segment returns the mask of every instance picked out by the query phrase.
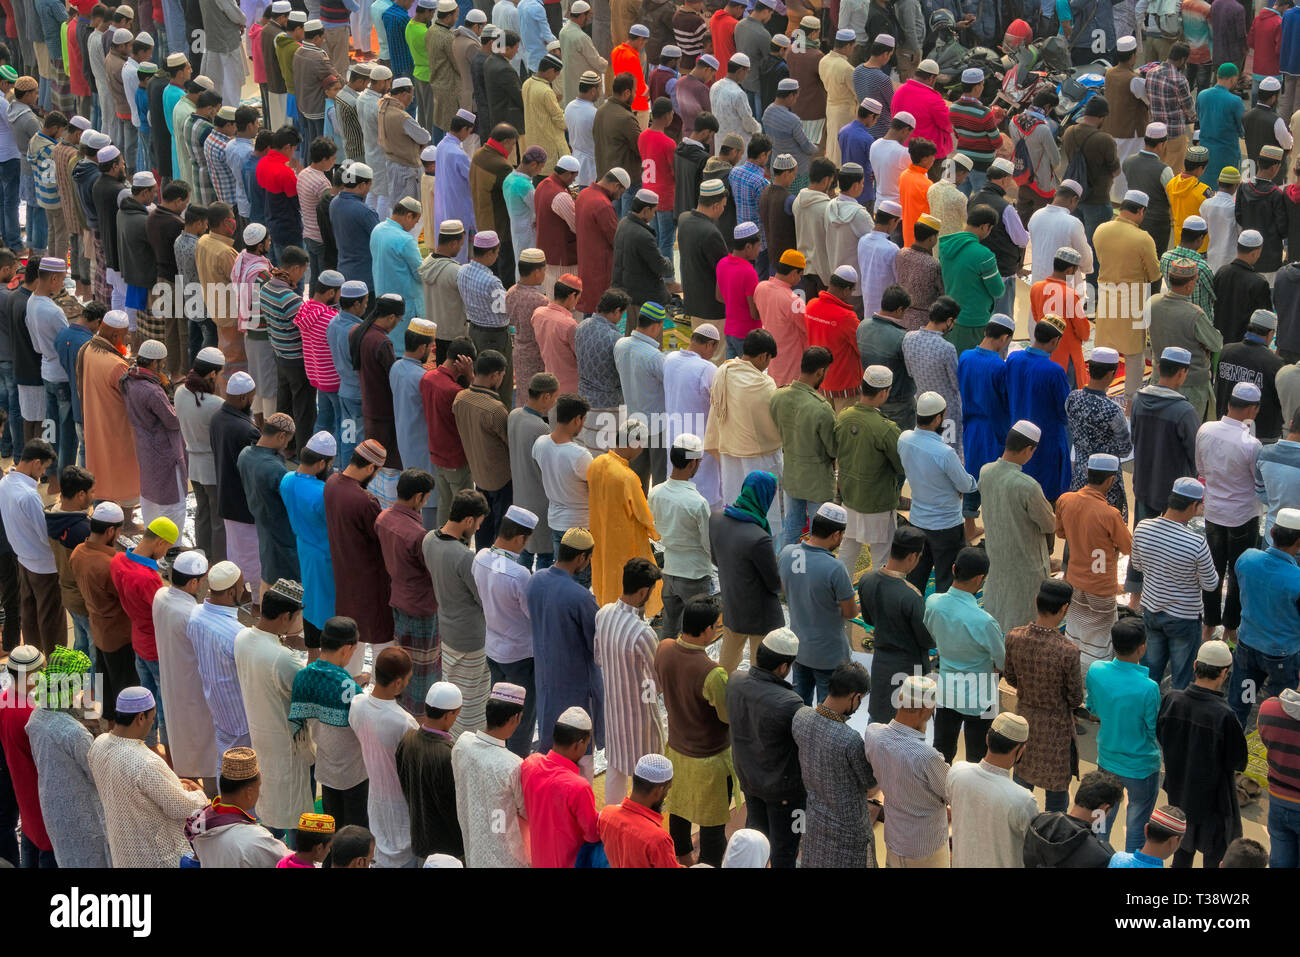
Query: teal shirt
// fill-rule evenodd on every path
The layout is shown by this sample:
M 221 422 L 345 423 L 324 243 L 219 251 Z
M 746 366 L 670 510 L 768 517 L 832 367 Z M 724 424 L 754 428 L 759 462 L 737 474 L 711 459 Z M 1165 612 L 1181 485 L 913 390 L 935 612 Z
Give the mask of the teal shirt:
M 389 334 L 397 355 L 401 356 L 405 351 L 405 332 L 413 317 L 421 316 L 424 311 L 423 287 L 417 271 L 422 263 L 416 239 L 391 218 L 379 223 L 371 232 L 370 247 L 376 291 L 381 294 L 395 293 L 403 297 L 405 309 L 401 319 Z
M 1109 859 L 1108 868 L 1141 868 L 1162 869 L 1164 865 L 1162 860 L 1138 851 L 1133 853 L 1123 852 L 1117 852 Z
M 972 594 L 952 587 L 947 593 L 931 594 L 925 601 L 924 623 L 934 639 L 940 660 L 939 705 L 969 716 L 997 712 L 999 673 L 1005 661 L 1005 636 L 997 621 L 980 606 Z
M 1093 662 L 1086 675 L 1086 707 L 1101 720 L 1098 735 L 1098 766 L 1121 777 L 1145 778 L 1160 770 L 1161 757 L 1156 735 L 1156 727 L 1160 704 L 1159 686 L 1149 676 L 1146 665 L 1116 660 Z
M 1201 133 L 1199 142 L 1210 150 L 1210 159 L 1202 178 L 1204 182 L 1214 183 L 1224 166 L 1241 167 L 1240 139 L 1244 134 L 1243 122 L 1244 104 L 1240 98 L 1216 83 L 1198 94 L 1196 103 Z
M 176 132 L 173 128 L 173 110 L 178 101 L 185 95 L 183 88 L 174 84 L 169 84 L 163 91 L 162 95 L 163 111 L 168 133 L 172 135 L 172 144 L 171 148 L 173 173 L 175 178 L 183 178 L 181 173 L 176 146 Z

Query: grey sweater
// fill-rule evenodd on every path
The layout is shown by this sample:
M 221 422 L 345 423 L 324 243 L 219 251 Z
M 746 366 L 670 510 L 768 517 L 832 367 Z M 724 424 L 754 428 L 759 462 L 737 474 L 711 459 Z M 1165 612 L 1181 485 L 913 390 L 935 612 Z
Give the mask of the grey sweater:
M 459 540 L 446 537 L 439 530 L 426 534 L 422 547 L 425 562 L 430 571 L 434 592 L 437 598 L 440 642 L 455 651 L 463 653 L 482 651 L 485 647 L 486 624 L 482 604 L 472 570 L 475 554 L 471 548 Z
M 91 733 L 69 712 L 38 708 L 32 712 L 26 728 L 38 777 L 38 789 L 46 829 L 61 868 L 109 868 L 111 864 L 101 801 L 89 767 L 88 754 L 93 739 Z

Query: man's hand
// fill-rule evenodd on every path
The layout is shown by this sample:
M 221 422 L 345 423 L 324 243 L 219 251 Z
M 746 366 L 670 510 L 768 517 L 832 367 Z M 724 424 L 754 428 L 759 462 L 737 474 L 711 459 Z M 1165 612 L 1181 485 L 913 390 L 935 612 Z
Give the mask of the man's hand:
M 472 377 L 474 364 L 474 360 L 469 356 L 465 355 L 460 355 L 454 362 L 454 366 L 456 378 L 461 379 L 468 379 Z
M 192 780 L 187 778 L 183 778 L 179 780 L 185 791 L 201 791 L 202 789 L 199 784 Z

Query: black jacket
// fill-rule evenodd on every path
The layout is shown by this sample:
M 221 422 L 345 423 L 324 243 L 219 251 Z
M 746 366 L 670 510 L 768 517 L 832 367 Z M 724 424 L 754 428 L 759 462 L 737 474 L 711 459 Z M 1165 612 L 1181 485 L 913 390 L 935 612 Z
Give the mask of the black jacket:
M 1174 481 L 1181 476 L 1197 474 L 1195 459 L 1195 440 L 1202 419 L 1184 396 L 1161 386 L 1145 386 L 1133 399 L 1131 422 L 1134 457 L 1134 498 L 1156 512 L 1164 511 Z
M 751 663 L 749 672 L 735 674 L 726 687 L 726 703 L 731 734 L 733 758 L 742 792 L 769 801 L 788 801 L 794 806 L 803 806 L 805 794 L 797 747 L 792 735 L 792 717 L 803 704 L 801 697 L 785 680 Z
M 1190 822 L 1204 822 L 1216 819 L 1238 820 L 1240 815 L 1234 774 L 1245 769 L 1248 756 L 1246 741 L 1241 725 L 1229 707 L 1223 693 L 1192 684 L 1182 691 L 1174 691 L 1163 700 L 1157 722 L 1157 738 L 1163 753 L 1165 770 L 1164 787 L 1171 804 L 1183 810 Z
M 1272 309 L 1272 297 L 1268 280 L 1259 273 L 1260 266 L 1253 267 L 1238 259 L 1233 259 L 1216 272 L 1213 285 L 1216 297 L 1214 325 L 1222 333 L 1225 345 L 1243 340 L 1250 316 L 1255 309 Z
M 612 284 L 625 290 L 636 307 L 648 301 L 666 304 L 668 295 L 664 278 L 672 273 L 672 264 L 660 254 L 653 227 L 630 212 L 620 222 L 615 233 Z
M 98 226 L 97 230 L 102 243 L 106 268 L 120 270 L 118 249 L 117 222 L 118 213 L 117 196 L 126 187 L 123 179 L 116 179 L 104 174 L 95 182 L 92 190 Z
M 1264 238 L 1262 253 L 1254 268 L 1259 272 L 1272 272 L 1278 270 L 1283 258 L 1283 244 L 1288 234 L 1288 216 L 1283 191 L 1272 181 L 1243 182 L 1236 195 L 1235 218 L 1242 230 L 1253 229 L 1259 231 Z
M 226 402 L 213 417 L 210 424 L 210 442 L 215 462 L 217 493 L 217 511 L 220 518 L 252 525 L 254 521 L 237 467 L 238 454 L 245 448 L 256 443 L 260 433 L 248 411 L 238 409 Z
M 1004 277 L 1014 276 L 1023 263 L 1024 249 L 1015 244 L 1005 226 L 1003 219 L 1004 211 L 1010 204 L 1003 189 L 991 183 L 987 184 L 970 198 L 969 208 L 973 209 L 978 205 L 987 205 L 994 209 L 998 216 L 997 222 L 983 243 L 996 257 L 999 274 Z
M 689 210 L 695 209 L 698 204 L 698 191 L 703 178 L 703 168 L 711 154 L 708 149 L 698 143 L 684 139 L 676 148 L 674 155 L 674 169 L 675 183 L 674 212 L 679 217 Z
M 164 70 L 149 81 L 147 88 L 147 96 L 149 108 L 148 120 L 152 131 L 161 131 L 166 129 L 166 112 L 163 105 L 163 93 L 170 84 L 170 78 Z M 154 161 L 164 182 L 173 178 L 171 162 L 171 145 L 170 138 L 160 134 L 152 136 L 151 147 Z
M 733 632 L 740 634 L 764 634 L 784 624 L 784 615 L 779 598 L 781 587 L 780 575 L 771 535 L 756 524 L 731 517 L 723 511 L 713 512 L 709 522 L 711 556 L 717 567 L 723 603 L 723 624 Z
M 175 253 L 175 240 L 183 230 L 183 220 L 180 215 L 158 204 L 150 213 L 147 222 L 147 234 L 154 253 L 158 276 L 162 281 L 173 282 L 179 271 Z
M 149 210 L 132 197 L 126 197 L 120 206 L 117 220 L 119 269 L 126 285 L 152 289 L 158 277 L 157 263 L 148 232 Z
M 1216 394 L 1216 407 L 1221 413 L 1226 412 L 1231 391 L 1238 382 L 1249 382 L 1258 386 L 1262 394 L 1260 408 L 1255 421 L 1255 434 L 1262 442 L 1274 441 L 1282 436 L 1284 423 L 1275 381 L 1277 372 L 1287 364 L 1279 355 L 1257 338 L 1248 333 L 1243 341 L 1225 346 L 1221 354 L 1217 371 Z
M 509 122 L 521 136 L 525 131 L 521 81 L 519 73 L 504 56 L 494 53 L 484 61 L 483 72 L 490 117 L 493 125 Z M 484 143 L 491 132 L 490 127 L 483 132 Z
M 1273 297 L 1278 318 L 1278 326 L 1275 338 L 1276 348 L 1281 351 L 1292 352 L 1300 352 L 1300 261 L 1285 264 L 1278 272 L 1274 280 Z M 1294 255 L 1300 258 L 1300 233 L 1298 233 L 1296 252 Z
M 1024 841 L 1024 864 L 1026 868 L 1107 868 L 1114 851 L 1095 835 L 1087 823 L 1060 812 L 1043 812 L 1032 819 Z
M 8 313 L 4 318 L 7 324 L 16 384 L 26 386 L 41 386 L 44 382 L 40 369 L 40 355 L 34 347 L 26 322 L 26 310 L 32 291 L 20 285 L 11 292 L 6 303 Z

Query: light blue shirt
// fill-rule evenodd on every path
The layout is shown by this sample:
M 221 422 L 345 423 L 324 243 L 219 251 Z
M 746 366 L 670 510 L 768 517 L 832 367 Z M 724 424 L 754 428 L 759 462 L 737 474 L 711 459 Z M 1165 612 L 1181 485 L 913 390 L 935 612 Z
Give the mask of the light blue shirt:
M 939 705 L 972 716 L 997 712 L 999 675 L 1005 660 L 1005 637 L 997 621 L 979 606 L 973 594 L 951 587 L 946 593 L 931 594 L 925 601 L 924 623 L 935 641 L 940 660 Z
M 359 373 L 352 367 L 348 338 L 352 330 L 362 323 L 361 317 L 347 312 L 339 311 L 326 327 L 326 338 L 331 357 L 340 380 L 338 391 L 339 397 L 359 403 L 361 399 Z
M 241 216 L 248 218 L 251 214 L 249 201 L 244 184 L 243 169 L 248 157 L 253 154 L 254 142 L 251 138 L 232 137 L 226 145 L 225 152 L 225 159 L 231 173 L 234 178 L 237 210 Z
M 5 533 L 19 563 L 32 574 L 55 574 L 57 569 L 48 534 L 42 500 L 36 480 L 15 469 L 0 479 L 0 517 L 3 521 Z
M 237 737 L 249 731 L 234 656 L 234 642 L 242 627 L 238 620 L 236 608 L 216 605 L 206 601 L 192 613 L 187 625 L 187 634 L 194 647 L 197 666 L 214 726 L 227 737 Z
M 1265 538 L 1269 535 L 1281 508 L 1294 506 L 1300 502 L 1300 443 L 1283 439 L 1261 449 L 1256 460 L 1255 473 L 1255 488 L 1257 496 L 1267 507 L 1265 519 Z
M 1237 559 L 1235 567 L 1241 590 L 1242 612 L 1239 641 L 1266 655 L 1277 657 L 1300 653 L 1300 567 L 1294 557 L 1275 547 L 1269 547 L 1266 551 L 1254 548 L 1248 549 Z
M 544 5 L 538 0 L 521 0 L 518 5 L 519 29 L 525 65 L 530 72 L 536 72 L 542 58 L 546 53 L 547 44 L 556 39 L 549 26 Z
M 401 319 L 389 334 L 398 357 L 405 351 L 405 333 L 412 317 L 420 315 L 424 309 L 423 287 L 418 272 L 422 260 L 416 239 L 395 221 L 390 218 L 380 222 L 370 233 L 370 246 L 375 291 L 379 294 L 395 293 L 403 297 L 405 310 Z
M 649 414 L 661 414 L 665 412 L 663 373 L 664 356 L 660 350 L 660 344 L 640 330 L 636 330 L 621 339 L 614 345 L 614 359 L 629 412 L 637 412 Z M 651 435 L 655 434 L 662 429 L 661 423 L 657 431 L 654 423 L 648 423 L 651 427 Z
M 946 530 L 962 524 L 962 496 L 976 490 L 977 482 L 963 467 L 954 449 L 945 443 L 940 434 L 928 430 L 914 429 L 903 432 L 899 438 L 897 448 L 912 495 L 912 507 L 909 514 L 910 524 L 925 530 Z
M 473 559 L 472 574 L 479 593 L 485 621 L 485 652 L 492 661 L 501 664 L 509 664 L 533 657 L 532 627 L 527 600 L 527 589 L 532 573 L 519 564 L 519 554 L 500 548 L 482 548 Z
M 425 371 L 423 366 L 415 360 L 401 355 L 389 370 L 389 382 L 392 393 L 399 452 L 404 468 L 417 468 L 432 471 L 428 446 L 428 431 L 420 391 L 420 383 Z
M 1098 735 L 1098 766 L 1107 771 L 1126 778 L 1146 778 L 1160 769 L 1161 757 L 1156 731 L 1160 702 L 1159 686 L 1150 678 L 1146 665 L 1115 660 L 1094 662 L 1089 668 L 1086 677 L 1086 707 L 1101 720 Z
M 788 600 L 791 626 L 800 639 L 796 662 L 808 668 L 830 670 L 849 660 L 850 652 L 840 602 L 852 599 L 854 595 L 852 583 L 843 564 L 828 550 L 805 543 L 785 545 L 778 558 L 779 574 Z
M 670 478 L 653 486 L 648 497 L 648 504 L 665 550 L 664 574 L 685 579 L 699 579 L 711 576 L 713 572 L 709 534 L 710 506 L 691 481 Z
M 392 6 L 393 0 L 373 0 L 370 6 L 371 19 L 378 39 L 379 50 L 378 59 L 386 61 L 390 60 L 386 31 L 383 25 L 383 14 Z

